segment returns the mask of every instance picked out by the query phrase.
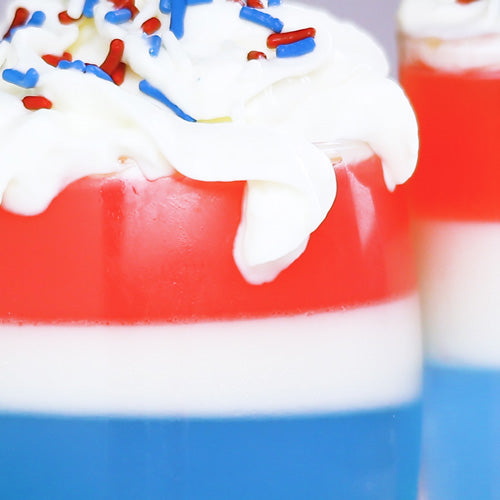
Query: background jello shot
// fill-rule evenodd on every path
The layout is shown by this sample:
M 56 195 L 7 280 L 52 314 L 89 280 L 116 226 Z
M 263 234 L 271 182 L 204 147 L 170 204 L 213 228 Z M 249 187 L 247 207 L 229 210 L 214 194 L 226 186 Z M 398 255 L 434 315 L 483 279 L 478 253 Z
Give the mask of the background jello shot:
M 405 0 L 399 10 L 401 62 L 400 71 L 401 81 L 415 109 L 420 128 L 421 147 L 419 164 L 411 184 L 416 215 L 427 353 L 425 449 L 425 473 L 429 498 L 433 500 L 498 499 L 500 494 L 500 297 L 500 151 L 498 144 L 500 117 L 496 110 L 500 104 L 500 2 L 493 0 L 463 1 Z
M 418 307 L 405 200 L 395 186 L 410 177 L 417 159 L 416 120 L 400 88 L 388 78 L 385 56 L 366 35 L 320 11 L 298 6 L 215 0 L 209 3 L 43 1 L 25 1 L 11 4 L 0 47 L 2 79 L 0 83 L 1 172 L 0 253 L 0 498 L 7 500 L 167 500 L 305 500 L 413 500 L 416 496 L 419 456 L 421 350 Z

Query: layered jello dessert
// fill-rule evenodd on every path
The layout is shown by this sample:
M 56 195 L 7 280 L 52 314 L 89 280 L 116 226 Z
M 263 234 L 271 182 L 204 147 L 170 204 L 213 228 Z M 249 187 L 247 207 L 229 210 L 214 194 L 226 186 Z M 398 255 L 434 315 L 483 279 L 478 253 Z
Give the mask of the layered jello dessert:
M 425 468 L 429 498 L 443 500 L 481 499 L 490 500 L 500 498 L 500 412 L 500 180 L 498 138 L 500 131 L 500 119 L 495 109 L 500 102 L 500 2 L 496 0 L 461 1 L 405 0 L 399 12 L 401 51 L 401 81 L 415 108 L 420 127 L 421 147 L 419 165 L 411 184 L 416 218 L 427 352 Z
M 408 500 L 416 498 L 419 455 L 419 408 L 421 359 L 418 306 L 405 198 L 396 186 L 410 177 L 417 159 L 416 120 L 402 91 L 389 78 L 385 56 L 367 35 L 319 10 L 273 1 L 158 1 L 24 0 L 11 3 L 2 26 L 0 100 L 1 199 L 0 232 L 0 497 L 4 500 L 166 500 L 334 500 Z

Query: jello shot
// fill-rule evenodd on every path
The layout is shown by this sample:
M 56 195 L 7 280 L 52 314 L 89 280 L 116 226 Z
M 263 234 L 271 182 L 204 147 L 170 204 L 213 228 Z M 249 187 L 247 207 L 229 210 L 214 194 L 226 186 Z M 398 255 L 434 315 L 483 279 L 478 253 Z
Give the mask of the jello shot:
M 99 1 L 27 0 L 10 5 L 0 45 L 1 62 L 0 101 L 1 198 L 0 221 L 0 499 L 5 500 L 416 500 L 420 436 L 421 345 L 419 311 L 406 200 L 399 188 L 415 168 L 418 145 L 416 119 L 401 89 L 389 79 L 385 56 L 367 35 L 323 12 L 303 6 L 267 2 Z
M 429 500 L 498 499 L 500 494 L 500 319 L 500 153 L 498 146 L 500 117 L 496 110 L 500 102 L 500 1 L 471 1 L 404 0 L 399 13 L 401 59 L 400 74 L 402 83 L 415 109 L 420 128 L 421 147 L 419 165 L 411 184 L 417 228 L 417 236 L 427 354 L 425 415 L 424 467 Z

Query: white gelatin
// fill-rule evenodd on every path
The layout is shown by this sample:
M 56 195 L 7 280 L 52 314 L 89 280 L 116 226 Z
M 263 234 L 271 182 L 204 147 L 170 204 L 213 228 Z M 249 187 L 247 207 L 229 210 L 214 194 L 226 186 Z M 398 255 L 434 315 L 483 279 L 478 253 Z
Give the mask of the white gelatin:
M 406 298 L 345 311 L 267 319 L 156 326 L 0 326 L 0 410 L 87 415 L 215 416 L 297 414 L 366 409 L 407 403 L 418 397 L 421 377 L 421 344 L 418 298 L 413 294 Z
M 419 247 L 419 263 L 421 274 L 422 303 L 424 311 L 424 331 L 427 336 L 427 347 L 429 355 L 435 360 L 447 363 L 469 364 L 484 367 L 500 368 L 500 223 L 452 222 L 429 221 L 420 224 L 418 237 Z

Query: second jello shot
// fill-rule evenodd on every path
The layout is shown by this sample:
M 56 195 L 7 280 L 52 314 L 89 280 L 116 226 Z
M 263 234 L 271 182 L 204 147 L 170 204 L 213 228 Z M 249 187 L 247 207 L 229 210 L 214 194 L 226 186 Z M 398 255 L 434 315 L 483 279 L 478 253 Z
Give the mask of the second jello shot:
M 500 125 L 500 2 L 496 0 L 459 1 L 425 0 L 405 0 L 399 12 L 400 31 L 401 80 L 415 108 L 420 127 L 421 147 L 419 166 L 412 183 L 413 198 L 416 215 L 427 352 L 427 366 L 425 466 L 429 498 L 433 500 L 499 499 L 500 483 L 497 472 L 500 468 L 500 292 L 500 152 L 498 145 Z

